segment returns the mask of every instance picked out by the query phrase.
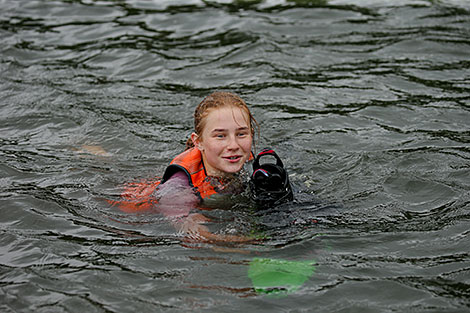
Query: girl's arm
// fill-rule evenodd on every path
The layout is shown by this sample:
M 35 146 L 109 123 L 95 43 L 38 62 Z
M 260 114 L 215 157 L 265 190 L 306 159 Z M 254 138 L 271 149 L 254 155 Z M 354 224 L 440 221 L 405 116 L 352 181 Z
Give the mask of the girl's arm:
M 191 213 L 190 211 L 198 205 L 200 201 L 189 184 L 187 176 L 182 172 L 177 172 L 168 180 L 164 184 L 160 185 L 155 195 L 159 199 L 156 210 L 170 219 L 177 230 L 186 235 L 186 239 L 192 241 L 223 242 L 245 242 L 252 241 L 252 238 L 243 237 L 231 235 L 221 235 L 210 232 L 209 228 L 204 224 L 211 220 L 200 213 Z
M 192 208 L 196 207 L 199 202 L 199 198 L 197 197 L 189 183 L 187 176 L 181 171 L 174 174 L 163 184 L 161 184 L 155 192 L 154 195 L 158 202 L 155 208 L 156 211 L 170 218 L 175 218 L 188 216 Z
M 240 236 L 213 234 L 205 224 L 211 220 L 209 218 L 200 213 L 191 213 L 191 210 L 197 208 L 200 200 L 189 183 L 187 176 L 182 172 L 177 172 L 162 185 L 157 181 L 151 183 L 145 182 L 131 184 L 126 187 L 122 195 L 122 200 L 118 201 L 108 201 L 112 204 L 119 207 L 121 211 L 132 213 L 153 211 L 161 214 L 168 218 L 177 230 L 185 235 L 185 240 L 193 242 L 247 242 L 253 239 Z

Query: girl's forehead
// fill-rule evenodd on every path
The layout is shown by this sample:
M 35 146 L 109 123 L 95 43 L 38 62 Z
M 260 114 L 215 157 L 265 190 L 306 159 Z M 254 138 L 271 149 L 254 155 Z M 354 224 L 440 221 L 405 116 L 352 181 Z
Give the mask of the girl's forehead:
M 216 123 L 216 122 L 227 123 L 234 122 L 238 124 L 247 124 L 245 126 L 249 125 L 249 116 L 247 112 L 241 108 L 232 106 L 226 106 L 213 109 L 209 112 L 206 118 L 207 122 L 211 122 Z

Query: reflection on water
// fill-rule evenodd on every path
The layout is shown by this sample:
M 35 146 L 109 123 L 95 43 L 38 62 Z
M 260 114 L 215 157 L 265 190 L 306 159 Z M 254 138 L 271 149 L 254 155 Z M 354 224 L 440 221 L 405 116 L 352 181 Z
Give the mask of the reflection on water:
M 89 312 L 182 311 L 215 310 L 219 312 L 248 311 L 312 310 L 313 304 L 320 312 L 359 311 L 463 312 L 468 308 L 470 259 L 468 250 L 470 130 L 468 126 L 470 98 L 468 49 L 470 42 L 470 7 L 466 1 L 401 0 L 397 1 L 196 1 L 3 1 L 0 16 L 0 83 L 0 200 L 2 204 L 0 248 L 1 311 L 38 312 L 85 311 Z M 192 113 L 196 103 L 213 90 L 229 90 L 240 94 L 249 104 L 262 129 L 257 147 L 273 146 L 286 162 L 296 193 L 296 202 L 260 212 L 247 205 L 201 211 L 213 220 L 206 225 L 219 234 L 251 236 L 257 240 L 249 244 L 188 241 L 159 213 L 128 214 L 109 205 L 104 199 L 118 199 L 123 183 L 159 177 L 172 157 L 181 151 L 192 128 Z

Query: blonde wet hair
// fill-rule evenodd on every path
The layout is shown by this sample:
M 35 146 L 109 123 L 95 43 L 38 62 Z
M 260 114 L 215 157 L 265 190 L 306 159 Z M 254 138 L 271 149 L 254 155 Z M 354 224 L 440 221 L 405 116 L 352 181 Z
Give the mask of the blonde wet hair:
M 214 92 L 203 99 L 196 108 L 194 114 L 194 127 L 195 133 L 200 137 L 205 126 L 205 120 L 209 113 L 213 110 L 220 108 L 229 106 L 239 108 L 246 113 L 249 119 L 250 130 L 253 138 L 256 132 L 259 137 L 259 125 L 246 104 L 244 100 L 237 95 L 229 92 Z M 195 146 L 191 138 L 189 138 L 186 143 L 186 150 Z

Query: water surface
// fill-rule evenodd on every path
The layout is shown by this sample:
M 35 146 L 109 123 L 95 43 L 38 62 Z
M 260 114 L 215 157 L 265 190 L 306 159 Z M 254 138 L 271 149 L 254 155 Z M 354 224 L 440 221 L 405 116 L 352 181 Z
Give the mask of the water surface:
M 470 5 L 465 1 L 320 1 L 65 1 L 17 1 L 0 1 L 0 71 L 0 199 L 1 203 L 0 308 L 2 312 L 202 312 L 466 312 L 470 305 L 469 207 L 470 199 L 470 58 Z M 296 191 L 296 202 L 259 213 L 246 206 L 204 212 L 215 219 L 209 226 L 219 234 L 251 234 L 264 240 L 247 245 L 189 242 L 160 214 L 127 214 L 110 205 L 103 199 L 117 199 L 125 182 L 153 179 L 161 174 L 172 157 L 181 152 L 192 129 L 192 112 L 203 97 L 216 89 L 236 92 L 246 100 L 263 129 L 256 147 L 273 146 L 286 163 Z M 291 274 L 294 263 L 306 277 L 296 288 L 258 288 L 251 274 L 261 259 Z

